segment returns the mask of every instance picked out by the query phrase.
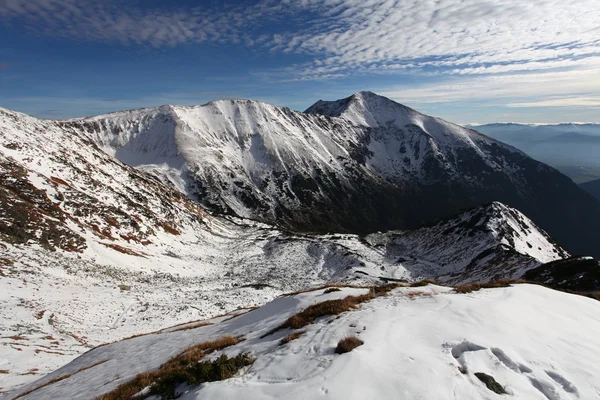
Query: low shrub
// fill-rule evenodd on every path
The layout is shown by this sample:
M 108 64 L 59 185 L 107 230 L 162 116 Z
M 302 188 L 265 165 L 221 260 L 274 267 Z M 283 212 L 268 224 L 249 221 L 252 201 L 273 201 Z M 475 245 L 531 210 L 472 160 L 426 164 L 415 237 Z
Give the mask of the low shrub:
M 503 279 L 499 280 L 485 283 L 474 283 L 462 285 L 454 287 L 455 292 L 463 294 L 465 293 L 469 293 L 480 290 L 480 289 L 508 287 L 512 284 L 523 283 L 527 283 L 526 281 L 520 280 L 513 280 Z
M 111 392 L 100 396 L 97 400 L 126 400 L 133 399 L 136 394 L 149 386 L 151 395 L 160 395 L 164 400 L 176 398 L 175 388 L 183 383 L 195 385 L 205 382 L 226 379 L 232 376 L 243 366 L 250 365 L 253 361 L 248 353 L 241 353 L 232 359 L 223 354 L 215 360 L 199 362 L 202 358 L 211 353 L 239 343 L 244 339 L 238 337 L 226 336 L 213 341 L 204 342 L 190 347 L 180 354 L 168 360 L 157 370 L 139 374 L 131 380 L 122 384 Z
M 304 334 L 306 332 L 304 331 L 297 331 L 281 339 L 279 343 L 280 345 L 284 345 L 298 338 Z
M 361 346 L 364 342 L 354 336 L 349 336 L 345 338 L 340 340 L 335 350 L 336 353 L 339 354 L 347 353 L 351 351 L 357 347 Z
M 423 279 L 423 280 L 416 282 L 411 283 L 409 286 L 412 287 L 421 287 L 426 286 L 430 284 L 435 284 L 435 282 L 427 279 Z

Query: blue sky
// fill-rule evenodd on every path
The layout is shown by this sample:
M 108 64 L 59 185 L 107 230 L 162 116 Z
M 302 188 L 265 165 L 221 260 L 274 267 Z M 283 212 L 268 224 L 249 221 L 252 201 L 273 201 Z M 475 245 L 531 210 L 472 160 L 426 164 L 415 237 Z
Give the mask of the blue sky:
M 0 0 L 0 106 L 47 118 L 67 118 L 163 104 L 198 105 L 213 99 L 236 97 L 258 99 L 302 111 L 318 99 L 337 99 L 362 90 L 371 90 L 419 110 L 460 123 L 507 121 L 529 122 L 600 121 L 600 9 L 596 0 L 537 0 L 533 3 L 514 0 L 283 0 L 209 1 L 105 0 L 101 2 L 82 0 Z

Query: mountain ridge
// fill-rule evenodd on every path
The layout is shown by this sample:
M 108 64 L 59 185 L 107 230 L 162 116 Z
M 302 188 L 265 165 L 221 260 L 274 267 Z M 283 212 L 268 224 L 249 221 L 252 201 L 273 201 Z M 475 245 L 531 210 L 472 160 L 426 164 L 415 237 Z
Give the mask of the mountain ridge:
M 300 235 L 253 221 L 213 214 L 155 176 L 125 164 L 104 152 L 93 142 L 64 128 L 64 124 L 0 110 L 0 290 L 4 306 L 0 310 L 0 356 L 7 374 L 0 374 L 2 390 L 23 384 L 57 368 L 96 345 L 198 319 L 211 317 L 242 307 L 258 306 L 283 293 L 328 283 L 376 284 L 386 280 L 414 281 L 426 278 L 452 282 L 470 282 L 498 277 L 515 278 L 545 262 L 569 256 L 546 233 L 518 211 L 499 203 L 479 207 L 419 230 L 376 233 L 362 237 L 354 234 Z
M 305 114 L 253 100 L 217 100 L 201 106 L 184 107 L 164 106 L 160 108 L 59 122 L 70 133 L 85 137 L 124 162 L 155 174 L 213 211 L 254 219 L 295 231 L 367 233 L 380 230 L 413 229 L 458 210 L 497 200 L 522 210 L 560 242 L 576 253 L 597 255 L 598 247 L 589 235 L 578 231 L 591 229 L 586 220 L 600 220 L 600 210 L 571 182 L 550 167 L 532 160 L 520 151 L 477 132 L 421 113 L 370 92 L 363 92 L 335 102 L 320 101 Z M 319 114 L 317 108 L 326 114 L 341 114 L 332 116 Z M 575 228 L 574 219 L 583 221 Z

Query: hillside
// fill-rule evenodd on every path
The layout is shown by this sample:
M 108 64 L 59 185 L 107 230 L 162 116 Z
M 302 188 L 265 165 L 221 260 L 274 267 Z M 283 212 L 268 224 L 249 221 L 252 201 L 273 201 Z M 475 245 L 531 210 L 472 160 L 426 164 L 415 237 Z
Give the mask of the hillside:
M 558 292 L 538 286 L 523 285 L 459 294 L 449 288 L 431 285 L 425 287 L 399 288 L 370 300 L 369 289 L 342 288 L 333 292 L 323 289 L 279 298 L 261 308 L 233 317 L 221 317 L 206 321 L 204 325 L 190 324 L 96 348 L 46 377 L 4 397 L 8 399 L 80 399 L 117 397 L 101 397 L 129 381 L 129 387 L 121 386 L 120 399 L 127 393 L 141 393 L 134 398 L 150 398 L 151 393 L 172 393 L 182 399 L 280 399 L 332 398 L 339 399 L 389 398 L 424 399 L 497 399 L 505 397 L 491 390 L 506 392 L 510 398 L 531 400 L 594 399 L 600 392 L 598 358 L 600 354 L 600 343 L 598 338 L 600 302 L 585 297 Z M 245 353 L 247 358 L 238 358 L 241 364 L 225 375 L 233 378 L 202 384 L 185 384 L 186 379 L 202 380 L 210 370 L 205 361 L 226 362 L 222 354 L 232 358 Z M 299 329 L 286 328 L 269 333 L 293 315 L 305 315 L 308 309 L 324 311 L 323 315 Z M 357 307 L 336 316 L 328 313 L 320 304 L 342 304 L 346 301 L 363 301 Z M 363 344 L 344 354 L 335 354 L 338 341 L 353 335 Z M 191 348 L 211 348 L 222 342 L 225 348 L 205 355 L 192 352 Z M 201 358 L 205 369 L 194 369 L 189 365 L 184 373 L 185 360 Z M 301 332 L 296 339 L 283 344 L 281 340 L 294 331 Z M 137 374 L 151 372 L 147 381 L 134 380 Z M 159 386 L 145 386 L 152 381 L 161 382 Z M 227 335 L 235 336 L 211 343 Z M 178 359 L 184 367 L 174 367 Z
M 570 251 L 577 254 L 599 255 L 600 238 L 590 233 L 600 224 L 600 206 L 559 172 L 530 158 L 516 149 L 476 132 L 421 113 L 369 92 L 360 92 L 346 99 L 331 102 L 319 101 L 304 114 L 251 100 L 218 100 L 201 106 L 187 107 L 165 106 L 60 122 L 66 132 L 87 138 L 106 152 L 139 169 L 152 172 L 165 182 L 169 182 L 210 210 L 256 220 L 299 232 L 342 232 L 362 234 L 391 229 L 415 229 L 438 218 L 454 214 L 458 211 L 497 201 L 519 209 Z

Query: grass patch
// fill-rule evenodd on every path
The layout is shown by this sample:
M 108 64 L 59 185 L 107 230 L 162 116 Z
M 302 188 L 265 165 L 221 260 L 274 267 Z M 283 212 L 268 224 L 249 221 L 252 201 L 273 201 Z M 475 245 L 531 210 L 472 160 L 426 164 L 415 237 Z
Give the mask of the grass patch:
M 512 284 L 524 283 L 528 283 L 527 281 L 519 280 L 512 280 L 505 279 L 501 280 L 484 283 L 474 283 L 462 285 L 454 287 L 455 292 L 463 294 L 465 293 L 469 293 L 483 289 L 492 288 L 497 288 L 508 287 Z
M 150 390 L 149 395 L 158 395 L 165 399 L 171 399 L 176 398 L 175 388 L 184 382 L 193 385 L 198 385 L 202 383 L 226 379 L 230 378 L 242 367 L 250 365 L 253 361 L 248 353 L 241 353 L 237 356 L 232 358 L 222 355 L 214 361 L 201 361 L 206 355 L 239 343 L 245 339 L 238 337 L 226 336 L 214 341 L 204 342 L 190 347 L 180 354 L 168 360 L 157 370 L 139 374 L 131 380 L 119 386 L 111 392 L 100 396 L 97 400 L 122 400 L 133 399 L 136 394 L 149 386 Z
M 301 336 L 306 332 L 304 331 L 297 331 L 285 337 L 280 340 L 279 345 L 284 345 L 290 342 L 291 341 L 295 340 Z
M 8 370 L 3 370 L 5 369 L 1 370 L 0 369 L 0 374 L 8 374 L 11 372 Z
M 172 235 L 180 235 L 180 232 L 173 226 L 165 222 L 159 222 L 158 221 L 157 226 L 161 227 L 164 231 Z
M 432 293 L 423 291 L 411 291 L 413 292 L 408 292 L 406 293 L 406 297 L 413 299 L 419 297 L 431 297 L 432 295 Z
M 342 299 L 329 300 L 316 304 L 310 306 L 304 310 L 290 317 L 280 325 L 260 337 L 263 338 L 283 329 L 289 328 L 294 329 L 299 329 L 314 322 L 316 318 L 332 315 L 337 315 L 349 310 L 356 309 L 360 303 L 369 301 L 378 296 L 385 295 L 390 291 L 398 286 L 395 285 L 370 287 L 369 293 L 357 296 L 348 296 Z
M 332 287 L 327 289 L 322 293 L 326 294 L 336 292 L 338 292 L 342 290 L 336 287 Z
M 3 338 L 19 341 L 27 340 L 29 339 L 25 337 L 20 335 L 14 335 L 5 337 Z
M 168 332 L 175 332 L 188 330 L 206 326 L 214 325 L 213 323 L 209 322 L 202 322 L 188 326 L 181 327 L 170 331 Z
M 339 341 L 335 351 L 338 354 L 342 354 L 347 353 L 360 346 L 365 342 L 362 341 L 354 336 L 349 336 Z
M 103 245 L 107 247 L 122 253 L 125 254 L 144 258 L 148 258 L 143 254 L 116 244 L 111 244 L 109 243 L 99 242 Z
M 436 284 L 436 282 L 427 279 L 423 279 L 423 280 L 416 282 L 411 283 L 409 286 L 410 287 L 421 287 L 426 286 L 430 284 Z
M 373 289 L 379 287 L 387 287 L 392 285 L 375 286 L 355 285 L 342 284 L 332 283 L 327 284 L 311 288 L 305 289 L 283 294 L 279 297 L 285 297 L 294 296 L 299 294 L 308 293 L 321 290 L 335 289 L 339 289 L 341 291 L 342 288 L 361 289 Z M 337 290 L 331 290 L 329 293 L 339 291 Z M 394 287 L 399 287 L 399 285 L 394 285 Z

